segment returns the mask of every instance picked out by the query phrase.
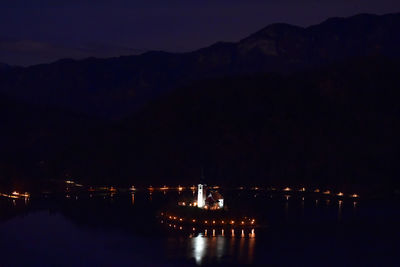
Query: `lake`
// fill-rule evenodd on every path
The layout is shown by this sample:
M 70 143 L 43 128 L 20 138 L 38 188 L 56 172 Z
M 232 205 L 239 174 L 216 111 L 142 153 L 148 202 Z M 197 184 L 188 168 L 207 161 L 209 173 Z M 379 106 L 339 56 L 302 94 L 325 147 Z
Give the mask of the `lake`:
M 382 200 L 341 198 L 308 194 L 288 194 L 249 190 L 232 190 L 224 192 L 225 201 L 228 208 L 256 218 L 258 227 L 243 229 L 239 226 L 235 227 L 198 227 L 194 230 L 186 225 L 169 225 L 156 216 L 160 212 L 177 203 L 180 199 L 193 197 L 193 191 L 149 192 L 145 190 L 133 193 L 127 192 L 113 194 L 84 192 L 66 195 L 61 194 L 33 196 L 29 200 L 0 198 L 0 251 L 2 256 L 0 266 L 17 266 L 21 265 L 38 266 L 84 266 L 191 265 L 216 264 L 258 264 L 292 266 L 374 265 L 387 266 L 399 265 L 398 254 L 400 250 L 400 202 L 397 198 Z

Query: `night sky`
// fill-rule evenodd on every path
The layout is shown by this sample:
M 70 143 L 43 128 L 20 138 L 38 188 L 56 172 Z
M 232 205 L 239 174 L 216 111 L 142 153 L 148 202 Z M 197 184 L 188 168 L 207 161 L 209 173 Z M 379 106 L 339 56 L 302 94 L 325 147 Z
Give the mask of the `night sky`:
M 237 0 L 188 0 L 184 1 L 172 0 L 98 0 L 94 1 L 82 0 L 16 0 L 12 1 L 2 0 L 0 11 L 0 62 L 16 65 L 29 65 L 46 62 L 50 62 L 63 57 L 83 58 L 88 56 L 107 57 L 140 53 L 149 50 L 163 50 L 177 52 L 189 51 L 206 46 L 218 41 L 236 41 L 272 23 L 281 22 L 304 26 L 318 23 L 330 17 L 341 16 L 349 16 L 360 13 L 370 13 L 379 14 L 400 12 L 400 0 L 394 0 Z

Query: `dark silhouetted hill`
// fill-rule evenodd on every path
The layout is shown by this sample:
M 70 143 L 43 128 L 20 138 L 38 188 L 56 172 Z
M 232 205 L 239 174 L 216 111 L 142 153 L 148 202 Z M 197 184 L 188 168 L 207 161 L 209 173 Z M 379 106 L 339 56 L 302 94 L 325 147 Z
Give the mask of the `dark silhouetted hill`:
M 275 75 L 249 76 L 205 82 L 175 92 L 164 99 L 155 102 L 132 121 L 133 132 L 140 133 L 135 140 L 140 152 L 132 162 L 131 169 L 142 170 L 141 176 L 154 173 L 154 177 L 197 177 L 200 166 L 206 166 L 210 179 L 218 183 L 284 184 L 290 182 L 294 184 L 321 185 L 384 185 L 398 183 L 399 170 L 396 155 L 399 144 L 398 136 L 400 132 L 398 99 L 400 95 L 400 62 L 377 58 L 370 58 L 333 65 L 317 71 L 298 73 L 287 76 Z
M 9 121 L 2 133 L 2 164 L 10 166 L 21 176 L 49 177 L 60 179 L 71 177 L 80 181 L 97 184 L 175 184 L 196 183 L 200 175 L 200 169 L 205 168 L 208 182 L 222 184 L 283 185 L 290 184 L 370 189 L 395 188 L 398 182 L 399 115 L 400 62 L 376 57 L 338 63 L 321 69 L 285 75 L 277 74 L 250 75 L 207 80 L 174 91 L 152 102 L 132 117 L 117 123 L 108 123 L 51 109 L 40 109 L 14 104 L 2 105 L 2 118 Z
M 141 55 L 106 59 L 62 60 L 49 64 L 39 65 L 26 68 L 15 68 L 11 71 L 0 73 L 0 90 L 4 93 L 34 104 L 54 105 L 75 111 L 107 118 L 122 118 L 146 105 L 150 101 L 176 88 L 191 84 L 200 80 L 220 77 L 270 72 L 287 73 L 308 69 L 358 57 L 375 56 L 399 57 L 400 37 L 398 33 L 400 18 L 399 13 L 380 16 L 372 15 L 358 15 L 353 17 L 330 19 L 318 25 L 304 28 L 283 24 L 273 24 L 246 38 L 237 43 L 219 43 L 190 53 L 176 54 L 161 52 L 149 52 Z
M 301 28 L 283 24 L 274 24 L 237 43 L 220 43 L 191 53 L 175 54 L 152 52 L 139 56 L 110 59 L 64 60 L 52 64 L 4 70 L 0 78 L 0 119 L 3 127 L 0 133 L 0 183 L 14 182 L 16 177 L 24 181 L 71 178 L 84 183 L 136 185 L 193 184 L 200 178 L 200 171 L 203 167 L 209 183 L 236 185 L 285 185 L 289 184 L 371 189 L 394 189 L 399 187 L 398 153 L 400 132 L 399 115 L 400 61 L 397 47 L 399 43 L 396 27 L 400 21 L 399 15 L 361 15 L 344 19 L 331 19 L 317 26 Z M 106 119 L 116 117 L 125 119 L 110 121 Z
M 0 61 L 0 70 L 3 70 L 11 68 L 10 67 L 10 66 L 4 63 L 1 63 Z

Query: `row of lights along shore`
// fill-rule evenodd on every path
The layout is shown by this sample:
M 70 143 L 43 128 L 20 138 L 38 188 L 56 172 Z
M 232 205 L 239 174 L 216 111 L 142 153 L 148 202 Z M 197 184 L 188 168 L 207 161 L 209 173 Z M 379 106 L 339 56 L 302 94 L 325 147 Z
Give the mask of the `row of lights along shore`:
M 346 194 L 342 192 L 333 193 L 330 189 L 322 190 L 318 188 L 308 190 L 304 187 L 299 188 L 283 187 L 285 188 L 272 187 L 267 187 L 265 188 L 256 186 L 252 187 L 247 187 L 242 186 L 234 188 L 228 188 L 226 189 L 247 190 L 262 191 L 262 190 L 266 191 L 297 192 L 301 192 L 320 193 L 324 195 L 335 195 L 339 197 L 344 197 L 346 196 L 358 199 L 359 195 L 355 193 L 350 194 Z M 150 185 L 150 186 L 146 188 L 149 192 L 156 191 L 174 191 L 195 190 L 198 188 L 194 185 L 185 187 L 180 185 L 176 186 L 169 186 L 165 185 L 160 187 L 154 187 Z M 89 191 L 99 191 L 97 190 L 105 191 L 116 192 L 117 188 L 112 186 L 110 187 L 89 187 Z M 65 181 L 68 185 L 72 185 L 80 187 L 84 185 L 78 184 L 73 181 L 67 180 L 69 181 Z M 134 186 L 129 187 L 129 191 L 136 191 L 139 189 Z M 210 189 L 220 189 L 220 186 L 211 186 Z
M 275 187 L 269 187 L 264 189 L 260 187 L 254 187 L 246 188 L 242 186 L 234 189 L 243 190 L 254 190 L 256 191 L 261 190 L 272 191 L 293 192 L 302 192 L 321 193 L 324 195 L 335 195 L 340 197 L 344 197 L 346 196 L 354 198 L 358 198 L 360 196 L 359 195 L 355 193 L 344 195 L 346 194 L 342 192 L 334 193 L 328 189 L 323 191 L 318 188 L 312 190 L 308 190 L 304 187 L 297 189 L 286 187 L 282 189 L 279 189 Z M 151 191 L 159 190 L 160 191 L 176 190 L 181 191 L 189 189 L 192 190 L 196 190 L 196 188 L 193 184 L 193 186 L 187 187 L 177 186 L 179 187 L 171 187 L 165 186 L 157 188 L 152 186 L 148 187 L 148 190 Z M 217 186 L 213 186 L 210 188 L 214 189 L 218 189 L 221 187 Z
M 167 213 L 162 212 L 160 215 L 164 217 L 167 221 L 175 221 L 183 223 L 184 222 L 188 222 L 192 224 L 203 225 L 207 226 L 208 225 L 233 225 L 247 226 L 251 225 L 251 226 L 255 225 L 255 219 L 251 218 L 246 218 L 238 221 L 232 220 L 205 220 L 193 219 L 195 218 L 188 219 L 181 217 L 170 215 L 165 214 Z

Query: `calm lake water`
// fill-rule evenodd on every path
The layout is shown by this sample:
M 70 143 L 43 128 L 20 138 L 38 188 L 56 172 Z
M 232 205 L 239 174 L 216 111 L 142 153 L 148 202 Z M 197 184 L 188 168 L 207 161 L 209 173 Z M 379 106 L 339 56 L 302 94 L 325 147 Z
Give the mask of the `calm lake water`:
M 260 264 L 286 266 L 331 266 L 335 265 L 386 266 L 395 266 L 400 264 L 398 253 L 400 249 L 400 215 L 399 200 L 359 200 L 345 199 L 341 202 L 336 198 L 319 197 L 308 195 L 293 195 L 288 198 L 283 194 L 272 194 L 267 192 L 239 191 L 223 192 L 228 208 L 237 210 L 255 218 L 263 227 L 248 229 L 235 228 L 233 237 L 231 228 L 204 228 L 196 230 L 174 228 L 160 222 L 156 215 L 170 205 L 174 205 L 179 199 L 192 197 L 192 191 L 167 193 L 139 191 L 132 196 L 129 192 L 114 195 L 85 193 L 67 196 L 52 196 L 31 198 L 28 202 L 18 200 L 0 199 L 0 266 L 103 266 L 178 265 L 227 264 Z

